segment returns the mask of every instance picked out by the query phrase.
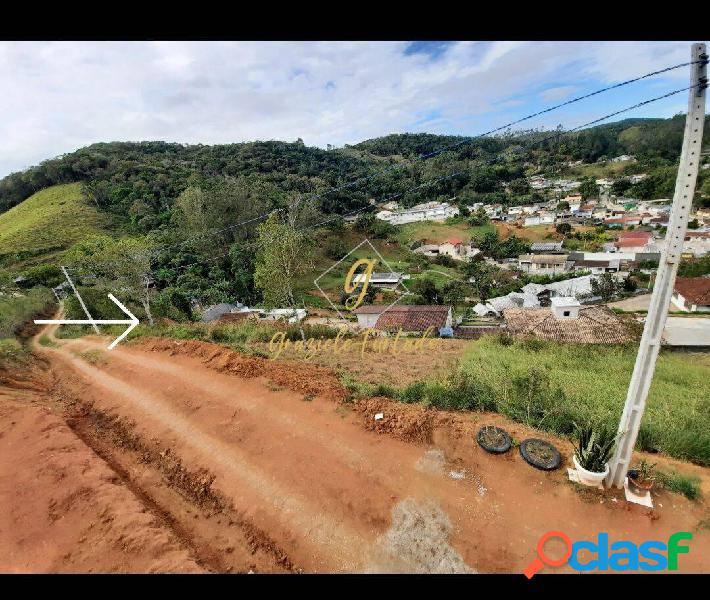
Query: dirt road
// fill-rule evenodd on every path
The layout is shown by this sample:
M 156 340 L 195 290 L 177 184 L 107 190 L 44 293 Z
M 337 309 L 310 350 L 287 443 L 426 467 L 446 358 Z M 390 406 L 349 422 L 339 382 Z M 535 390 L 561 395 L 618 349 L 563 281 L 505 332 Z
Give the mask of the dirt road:
M 446 414 L 378 399 L 353 403 L 341 402 L 339 383 L 324 368 L 247 358 L 207 343 L 158 340 L 120 346 L 109 352 L 103 338 L 87 338 L 55 341 L 56 347 L 34 346 L 50 364 L 51 380 L 42 394 L 67 420 L 72 432 L 101 458 L 101 468 L 114 472 L 118 490 L 130 500 L 109 499 L 108 503 L 123 502 L 131 516 L 130 501 L 142 505 L 148 529 L 140 531 L 142 545 L 160 538 L 165 551 L 148 564 L 134 564 L 133 570 L 193 570 L 249 572 L 520 572 L 534 557 L 533 550 L 541 533 L 559 528 L 575 539 L 596 539 L 597 532 L 608 531 L 612 539 L 663 540 L 677 530 L 693 531 L 692 551 L 680 560 L 682 571 L 709 571 L 710 533 L 697 525 L 707 516 L 706 505 L 661 492 L 654 512 L 592 490 L 579 491 L 566 481 L 565 468 L 549 474 L 529 468 L 514 450 L 503 456 L 490 456 L 477 447 L 472 438 L 481 423 L 504 423 L 518 440 L 529 435 L 525 429 L 493 415 Z M 90 562 L 90 549 L 84 547 L 85 562 L 66 564 L 46 562 L 31 563 L 29 556 L 2 552 L 0 570 L 78 569 Z M 23 448 L 27 437 L 15 426 L 0 438 L 0 447 L 10 434 L 16 436 L 15 448 Z M 52 526 L 44 524 L 34 535 L 54 536 Z M 14 503 L 12 489 L 2 486 L 0 496 Z M 18 539 L 3 540 L 3 549 L 17 549 Z M 97 570 L 121 570 L 104 563 Z M 558 442 L 568 455 L 570 447 Z

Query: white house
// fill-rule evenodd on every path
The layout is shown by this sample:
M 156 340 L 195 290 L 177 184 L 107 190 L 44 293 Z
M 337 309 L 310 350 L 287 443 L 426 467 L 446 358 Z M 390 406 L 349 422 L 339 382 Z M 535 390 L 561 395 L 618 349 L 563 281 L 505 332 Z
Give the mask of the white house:
M 539 214 L 526 217 L 524 222 L 524 226 L 526 227 L 542 225 L 549 225 L 554 224 L 555 220 L 555 215 L 547 213 L 539 213 Z
M 259 319 L 267 321 L 284 319 L 291 323 L 296 323 L 301 321 L 306 317 L 307 313 L 306 309 L 290 308 L 285 308 L 281 309 L 259 310 Z
M 456 207 L 444 202 L 430 202 L 414 206 L 409 209 L 401 211 L 381 211 L 376 214 L 377 218 L 395 225 L 400 225 L 414 222 L 429 221 L 444 221 L 459 214 L 459 209 Z
M 620 260 L 616 259 L 606 260 L 591 260 L 583 259 L 581 260 L 576 260 L 573 267 L 574 271 L 589 271 L 593 274 L 600 274 L 610 272 L 620 272 Z
M 443 254 L 451 257 L 457 260 L 466 260 L 475 256 L 481 252 L 478 248 L 473 247 L 471 243 L 465 243 L 459 238 L 451 238 L 439 245 L 439 254 Z
M 628 155 L 624 154 L 622 155 L 621 155 L 611 159 L 610 162 L 614 162 L 615 163 L 619 162 L 636 161 L 636 158 L 632 155 Z
M 563 254 L 526 254 L 518 256 L 518 267 L 524 272 L 532 274 L 555 274 L 565 272 L 569 269 L 569 265 L 568 256 Z

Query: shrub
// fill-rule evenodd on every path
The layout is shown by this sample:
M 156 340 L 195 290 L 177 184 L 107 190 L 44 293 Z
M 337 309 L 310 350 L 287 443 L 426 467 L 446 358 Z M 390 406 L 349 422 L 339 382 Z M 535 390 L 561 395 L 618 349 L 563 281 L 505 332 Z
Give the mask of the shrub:
M 39 265 L 29 269 L 24 273 L 24 277 L 26 278 L 31 286 L 36 286 L 55 287 L 64 280 L 64 276 L 60 268 L 52 265 Z
M 399 393 L 398 397 L 402 402 L 409 403 L 413 403 L 420 402 L 424 399 L 427 385 L 425 381 L 416 381 L 408 385 Z
M 17 340 L 9 338 L 7 339 L 0 339 L 0 367 L 5 366 L 9 364 L 18 362 L 26 356 L 27 352 Z
M 447 410 L 465 410 L 488 411 L 496 410 L 497 406 L 495 394 L 492 388 L 488 385 L 458 369 L 451 372 L 444 381 L 422 382 L 411 384 L 398 396 L 405 402 L 423 401 L 428 405 Z
M 4 296 L 0 297 L 0 338 L 8 338 L 12 337 L 18 333 L 24 324 L 28 323 L 37 315 L 45 310 L 54 303 L 54 297 L 52 293 L 49 289 L 41 287 L 36 287 L 28 291 L 25 295 L 17 297 L 9 296 Z
M 329 258 L 333 260 L 340 260 L 348 253 L 348 249 L 344 243 L 341 238 L 331 238 L 327 243 L 325 247 L 325 255 Z

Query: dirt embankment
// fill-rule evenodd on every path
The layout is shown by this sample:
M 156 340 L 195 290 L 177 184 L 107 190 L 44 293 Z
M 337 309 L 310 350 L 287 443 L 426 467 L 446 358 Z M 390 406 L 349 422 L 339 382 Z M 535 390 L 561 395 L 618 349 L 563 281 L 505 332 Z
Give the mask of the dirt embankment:
M 308 396 L 318 395 L 334 400 L 344 400 L 347 396 L 347 392 L 332 369 L 298 361 L 285 361 L 277 362 L 259 357 L 245 355 L 216 345 L 194 340 L 181 341 L 161 338 L 143 338 L 139 347 L 152 351 L 166 353 L 171 356 L 189 356 L 200 359 L 206 367 L 222 373 L 228 373 L 239 377 L 250 378 L 264 377 L 277 385 Z

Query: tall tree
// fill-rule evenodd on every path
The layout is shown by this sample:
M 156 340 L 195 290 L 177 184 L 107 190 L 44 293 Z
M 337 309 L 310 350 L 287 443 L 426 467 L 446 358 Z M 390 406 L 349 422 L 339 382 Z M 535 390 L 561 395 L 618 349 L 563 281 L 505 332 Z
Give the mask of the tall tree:
M 277 213 L 272 213 L 257 229 L 257 248 L 254 277 L 254 285 L 262 291 L 264 305 L 268 308 L 283 306 L 295 307 L 295 285 L 297 277 L 313 269 L 313 242 L 308 235 L 281 219 Z
M 68 256 L 68 260 L 80 273 L 85 272 L 94 276 L 101 287 L 126 301 L 131 301 L 140 303 L 151 326 L 154 324 L 150 306 L 155 289 L 151 272 L 151 259 L 153 255 L 154 247 L 150 241 L 140 238 L 124 238 L 116 241 L 107 236 L 96 236 L 74 246 Z
M 597 198 L 599 195 L 599 187 L 593 178 L 588 177 L 583 179 L 579 188 L 579 192 L 584 200 L 591 198 Z

